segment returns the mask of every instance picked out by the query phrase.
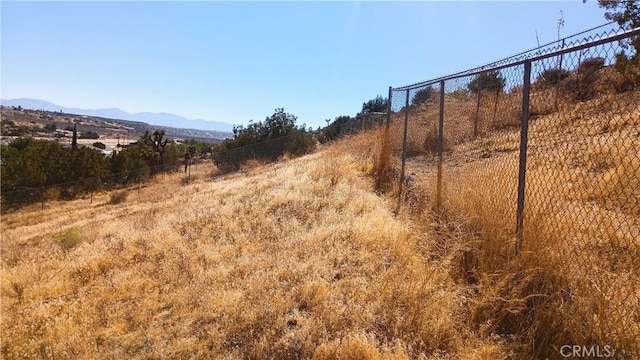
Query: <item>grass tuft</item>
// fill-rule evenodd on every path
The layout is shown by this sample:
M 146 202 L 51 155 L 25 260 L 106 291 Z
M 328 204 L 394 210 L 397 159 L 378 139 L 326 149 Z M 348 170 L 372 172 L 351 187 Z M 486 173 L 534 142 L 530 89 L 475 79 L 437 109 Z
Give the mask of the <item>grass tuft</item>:
M 82 233 L 80 229 L 75 227 L 71 227 L 59 233 L 55 237 L 56 243 L 60 246 L 62 250 L 67 251 L 73 248 L 83 242 L 84 238 Z

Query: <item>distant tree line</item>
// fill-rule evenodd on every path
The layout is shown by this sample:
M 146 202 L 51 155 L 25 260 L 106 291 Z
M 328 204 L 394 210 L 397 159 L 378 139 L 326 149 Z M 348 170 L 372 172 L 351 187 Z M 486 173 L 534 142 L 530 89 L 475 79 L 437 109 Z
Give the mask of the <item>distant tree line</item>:
M 298 156 L 308 153 L 313 150 L 316 144 L 316 140 L 312 134 L 305 129 L 306 125 L 296 126 L 297 117 L 284 111 L 284 108 L 277 108 L 273 114 L 262 122 L 250 122 L 247 127 L 240 125 L 233 127 L 234 138 L 226 140 L 213 149 L 213 161 L 219 169 L 226 172 L 238 170 L 247 160 L 254 159 L 264 161 L 274 161 L 286 153 L 294 156 Z
M 3 206 L 19 203 L 25 203 L 42 200 L 42 187 L 60 184 L 58 198 L 70 199 L 84 193 L 145 180 L 158 173 L 176 171 L 182 163 L 181 159 L 187 150 L 187 145 L 178 145 L 166 138 L 163 130 L 152 133 L 147 131 L 138 141 L 107 157 L 103 156 L 100 150 L 89 147 L 68 147 L 57 142 L 27 138 L 18 138 L 0 147 L 2 172 L 1 181 Z

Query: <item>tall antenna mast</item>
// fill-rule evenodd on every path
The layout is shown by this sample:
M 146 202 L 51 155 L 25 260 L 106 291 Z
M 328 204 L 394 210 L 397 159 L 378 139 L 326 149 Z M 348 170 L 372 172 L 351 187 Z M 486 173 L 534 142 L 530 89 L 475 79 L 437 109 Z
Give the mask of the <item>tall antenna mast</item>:
M 558 19 L 557 26 L 557 32 L 558 42 L 560 39 L 560 31 L 563 26 L 564 28 L 565 22 L 563 16 L 563 12 L 564 11 L 560 10 L 560 18 Z

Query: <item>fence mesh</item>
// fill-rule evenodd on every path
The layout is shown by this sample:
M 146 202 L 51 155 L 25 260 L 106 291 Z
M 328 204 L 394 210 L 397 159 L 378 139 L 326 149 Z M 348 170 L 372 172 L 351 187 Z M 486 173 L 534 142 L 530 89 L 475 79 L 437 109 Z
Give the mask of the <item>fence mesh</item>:
M 635 50 L 640 47 L 640 28 L 571 38 L 479 68 L 409 86 L 390 89 L 390 129 L 392 149 L 401 172 L 401 187 L 408 187 L 408 180 L 427 192 L 431 207 L 452 209 L 467 216 L 497 254 L 506 260 L 520 253 L 534 254 L 547 266 L 555 266 L 562 274 L 564 287 L 556 291 L 570 314 L 564 321 L 573 322 L 572 341 L 582 344 L 612 344 L 620 357 L 640 357 L 640 178 L 640 57 Z

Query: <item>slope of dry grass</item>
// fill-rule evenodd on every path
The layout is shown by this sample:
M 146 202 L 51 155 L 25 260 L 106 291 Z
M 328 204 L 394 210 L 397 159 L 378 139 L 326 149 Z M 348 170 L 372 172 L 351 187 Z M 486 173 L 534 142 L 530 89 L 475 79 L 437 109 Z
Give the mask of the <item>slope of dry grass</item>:
M 640 319 L 637 315 L 640 297 L 637 275 L 640 271 L 640 206 L 640 92 L 608 93 L 588 101 L 573 104 L 561 103 L 560 110 L 530 120 L 525 210 L 524 253 L 519 257 L 514 257 L 518 163 L 519 129 L 495 130 L 452 146 L 446 154 L 443 169 L 445 215 L 463 218 L 467 228 L 479 239 L 467 250 L 467 277 L 479 283 L 481 293 L 485 298 L 476 309 L 475 321 L 488 323 L 492 332 L 510 334 L 522 339 L 524 351 L 541 358 L 554 355 L 553 349 L 567 343 L 584 345 L 607 344 L 617 347 L 619 356 L 640 357 Z M 410 192 L 422 194 L 427 207 L 435 200 L 436 161 L 431 155 L 409 158 L 407 172 L 417 178 Z M 412 119 L 417 124 L 434 118 L 427 110 Z M 424 131 L 413 134 L 417 141 L 430 135 Z M 446 121 L 456 123 L 462 120 L 446 117 Z
M 344 141 L 312 155 L 278 164 L 257 167 L 212 180 L 202 165 L 187 183 L 182 174 L 157 178 L 138 195 L 134 190 L 120 203 L 110 204 L 110 194 L 96 195 L 92 205 L 87 199 L 47 204 L 43 212 L 36 206 L 2 216 L 2 358 L 163 358 L 392 359 L 429 358 L 502 359 L 510 352 L 504 339 L 478 335 L 469 323 L 470 292 L 443 263 L 455 261 L 450 250 L 433 255 L 436 238 L 418 228 L 411 218 L 393 216 L 387 199 L 375 194 L 373 180 L 367 175 L 374 171 L 380 135 L 371 133 Z
M 407 172 L 411 178 L 403 207 L 396 208 L 398 186 L 392 183 L 397 172 L 398 137 L 402 129 L 395 120 L 387 148 L 376 130 L 345 139 L 308 156 L 269 165 L 252 163 L 236 174 L 212 177 L 212 167 L 200 167 L 187 182 L 182 174 L 159 176 L 138 193 L 133 189 L 119 203 L 108 193 L 71 202 L 51 202 L 41 211 L 38 205 L 2 216 L 1 308 L 2 354 L 3 358 L 123 358 L 432 359 L 503 359 L 560 358 L 558 347 L 567 344 L 615 346 L 620 359 L 638 351 L 640 285 L 638 204 L 640 100 L 637 92 L 599 97 L 532 120 L 530 131 L 527 198 L 523 253 L 514 257 L 514 234 L 518 131 L 508 127 L 479 127 L 481 136 L 471 142 L 471 117 L 475 104 L 448 98 L 446 125 L 455 132 L 449 139 L 444 171 L 444 208 L 438 216 L 429 210 L 435 198 L 435 165 L 424 144 L 438 114 L 425 107 L 410 118 L 410 155 Z

